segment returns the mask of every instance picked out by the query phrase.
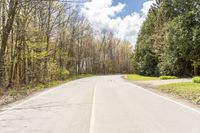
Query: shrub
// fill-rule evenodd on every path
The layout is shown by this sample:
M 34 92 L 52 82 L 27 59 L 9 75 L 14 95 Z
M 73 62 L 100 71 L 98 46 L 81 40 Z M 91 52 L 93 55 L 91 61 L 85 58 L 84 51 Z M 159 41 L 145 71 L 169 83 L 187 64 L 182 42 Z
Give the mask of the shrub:
M 70 74 L 71 73 L 67 70 L 65 69 L 61 71 L 61 78 L 64 79 L 68 78 L 68 77 Z
M 56 78 L 59 77 L 59 68 L 58 64 L 54 61 L 51 62 L 49 62 L 48 67 L 48 74 L 50 75 L 49 79 L 50 77 L 50 80 L 58 79 Z
M 200 83 L 200 77 L 195 77 L 192 79 L 194 83 Z
M 160 79 L 166 80 L 169 79 L 177 79 L 177 77 L 175 76 L 160 76 Z

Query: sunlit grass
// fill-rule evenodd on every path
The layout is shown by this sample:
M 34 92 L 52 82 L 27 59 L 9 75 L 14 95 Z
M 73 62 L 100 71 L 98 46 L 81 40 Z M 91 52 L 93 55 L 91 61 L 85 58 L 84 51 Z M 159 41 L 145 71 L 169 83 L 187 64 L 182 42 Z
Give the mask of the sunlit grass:
M 127 78 L 128 80 L 141 81 L 154 80 L 159 80 L 159 77 L 153 77 L 147 76 L 143 76 L 135 74 L 129 74 L 128 76 L 127 74 Z
M 164 80 L 173 79 L 177 79 L 177 77 L 175 76 L 160 76 L 160 79 Z
M 173 94 L 180 97 L 191 101 L 197 104 L 200 104 L 200 84 L 196 83 L 187 82 L 183 83 L 176 83 L 164 85 L 161 85 L 159 88 L 160 90 L 168 93 Z

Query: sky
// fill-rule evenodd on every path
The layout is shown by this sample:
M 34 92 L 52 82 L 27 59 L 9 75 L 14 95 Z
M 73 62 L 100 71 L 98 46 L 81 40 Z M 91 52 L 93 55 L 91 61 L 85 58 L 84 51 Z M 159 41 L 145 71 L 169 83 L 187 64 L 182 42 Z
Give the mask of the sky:
M 132 45 L 136 45 L 137 37 L 143 22 L 144 22 L 150 7 L 154 2 L 154 0 L 90 0 L 89 2 L 85 2 L 81 10 L 82 12 L 88 19 L 94 29 L 97 30 L 103 31 L 104 30 L 112 32 L 116 37 L 129 41 Z

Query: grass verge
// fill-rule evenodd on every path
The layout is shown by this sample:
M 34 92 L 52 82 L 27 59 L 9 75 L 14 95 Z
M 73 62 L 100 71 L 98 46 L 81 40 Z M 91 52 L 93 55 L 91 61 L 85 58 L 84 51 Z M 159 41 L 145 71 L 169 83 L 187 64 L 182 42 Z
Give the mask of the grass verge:
M 198 76 L 199 77 L 195 77 L 192 79 L 194 83 L 200 83 L 200 77 Z
M 47 89 L 51 87 L 54 87 L 64 83 L 66 83 L 70 81 L 83 78 L 88 77 L 94 76 L 92 75 L 77 75 L 75 76 L 71 76 L 65 80 L 61 80 L 53 81 L 46 83 L 40 83 L 36 84 L 28 85 L 18 88 L 14 88 L 0 89 L 0 105 L 4 105 L 18 100 L 26 97 L 36 92 L 37 92 Z
M 200 84 L 196 83 L 184 82 L 186 83 L 176 83 L 164 85 L 161 85 L 159 88 L 161 91 L 172 94 L 185 99 L 190 101 L 196 104 L 199 104 L 200 106 Z
M 153 77 L 147 76 L 143 76 L 135 74 L 131 74 L 127 75 L 127 78 L 125 79 L 137 81 L 141 81 L 154 80 L 159 80 L 159 77 Z
M 173 79 L 177 79 L 177 77 L 175 76 L 160 76 L 160 79 L 163 80 Z

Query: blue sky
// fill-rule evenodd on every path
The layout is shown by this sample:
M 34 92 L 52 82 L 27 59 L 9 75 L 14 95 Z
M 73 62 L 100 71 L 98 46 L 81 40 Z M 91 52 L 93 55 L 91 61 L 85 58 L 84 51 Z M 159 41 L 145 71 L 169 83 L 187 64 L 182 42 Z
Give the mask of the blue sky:
M 147 1 L 148 0 L 113 0 L 113 5 L 117 5 L 119 2 L 123 3 L 127 4 L 126 5 L 123 11 L 116 15 L 120 17 L 125 17 L 127 15 L 132 13 L 133 12 L 140 12 L 141 9 L 143 5 L 143 3 Z
M 154 0 L 90 0 L 89 2 L 85 2 L 82 8 L 82 12 L 88 19 L 94 29 L 98 31 L 102 31 L 104 30 L 112 32 L 116 37 L 125 40 L 129 41 L 133 46 L 135 45 L 138 35 L 142 25 L 145 20 L 150 7 L 156 1 Z

